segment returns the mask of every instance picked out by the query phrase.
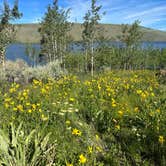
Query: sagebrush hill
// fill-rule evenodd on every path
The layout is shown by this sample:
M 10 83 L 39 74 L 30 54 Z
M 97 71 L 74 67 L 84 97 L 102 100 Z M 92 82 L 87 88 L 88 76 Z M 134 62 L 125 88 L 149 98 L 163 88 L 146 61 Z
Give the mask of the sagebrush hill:
M 27 43 L 39 43 L 40 41 L 40 35 L 38 31 L 38 28 L 41 26 L 38 24 L 18 24 L 17 27 L 16 42 Z M 166 31 L 161 31 L 148 28 L 144 27 L 141 27 L 141 31 L 143 32 L 143 36 L 142 41 L 166 41 Z M 104 37 L 105 37 L 113 41 L 118 41 L 117 35 L 118 37 L 121 33 L 121 25 L 111 24 L 100 24 L 99 26 L 100 30 L 104 32 Z M 80 41 L 82 40 L 81 36 L 82 28 L 81 24 L 77 23 L 74 23 L 72 28 L 70 32 L 70 36 L 71 35 L 73 40 L 76 41 Z

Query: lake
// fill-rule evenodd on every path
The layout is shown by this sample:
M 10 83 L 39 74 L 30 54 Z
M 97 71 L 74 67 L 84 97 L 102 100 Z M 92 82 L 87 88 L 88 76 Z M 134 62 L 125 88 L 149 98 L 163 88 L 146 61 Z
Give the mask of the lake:
M 17 59 L 22 59 L 30 65 L 34 64 L 33 63 L 33 60 L 30 59 L 30 56 L 29 58 L 26 52 L 26 49 L 27 45 L 25 44 L 10 44 L 7 49 L 6 52 L 6 59 L 9 60 L 15 61 Z M 40 45 L 38 44 L 33 44 L 33 46 L 36 50 L 40 51 Z
M 27 56 L 26 49 L 27 45 L 25 44 L 13 44 L 9 45 L 6 51 L 6 56 L 7 60 L 11 60 L 14 61 L 17 59 L 22 59 L 28 63 L 29 65 L 33 65 L 33 60 L 32 60 Z M 150 47 L 157 49 L 159 49 L 166 48 L 166 41 L 164 42 L 144 42 L 141 44 L 143 48 L 147 48 Z M 70 49 L 73 51 L 81 51 L 82 47 L 82 44 L 74 43 L 73 42 L 70 46 Z M 122 45 L 120 42 L 109 42 L 108 45 L 118 46 L 118 47 Z M 40 51 L 40 44 L 33 44 L 33 47 L 38 51 Z

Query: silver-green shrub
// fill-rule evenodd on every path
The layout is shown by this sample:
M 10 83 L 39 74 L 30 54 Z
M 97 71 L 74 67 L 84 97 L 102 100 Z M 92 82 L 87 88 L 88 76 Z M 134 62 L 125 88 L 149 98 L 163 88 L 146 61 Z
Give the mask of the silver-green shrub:
M 56 79 L 56 78 L 65 74 L 67 74 L 67 72 L 61 68 L 59 61 L 54 61 L 42 66 L 38 66 L 34 68 L 30 67 L 26 68 L 23 72 L 23 74 L 26 79 L 26 81 L 33 79 L 33 78 L 41 80 L 51 78 Z
M 56 61 L 48 63 L 45 65 L 34 67 L 30 67 L 22 60 L 16 60 L 15 62 L 13 61 L 7 61 L 5 65 L 5 68 L 0 68 L 0 80 L 1 82 L 5 81 L 21 83 L 26 83 L 30 82 L 34 79 L 43 80 L 50 78 L 56 79 L 56 78 L 61 76 L 65 74 L 67 74 L 67 72 L 61 68 L 59 61 Z

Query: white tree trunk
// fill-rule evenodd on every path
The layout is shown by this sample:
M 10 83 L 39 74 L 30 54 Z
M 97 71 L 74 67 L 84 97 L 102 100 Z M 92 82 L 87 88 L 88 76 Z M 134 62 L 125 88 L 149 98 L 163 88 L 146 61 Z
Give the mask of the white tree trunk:
M 93 39 L 91 42 L 91 75 L 93 78 L 94 74 L 94 52 Z

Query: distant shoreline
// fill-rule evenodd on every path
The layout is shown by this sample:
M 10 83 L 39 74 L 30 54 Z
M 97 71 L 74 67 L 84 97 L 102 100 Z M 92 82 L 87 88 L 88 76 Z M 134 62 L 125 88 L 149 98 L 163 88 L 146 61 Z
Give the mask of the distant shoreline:
M 10 44 L 25 44 L 23 45 L 30 44 L 40 44 L 40 42 L 24 42 L 16 41 Z M 166 41 L 140 41 L 140 43 L 147 43 L 145 42 L 149 43 L 153 43 L 151 44 L 156 43 L 166 43 Z M 121 41 L 109 40 L 109 42 L 117 42 L 117 43 Z M 78 42 L 79 43 L 84 42 L 82 41 L 72 41 L 76 43 Z

